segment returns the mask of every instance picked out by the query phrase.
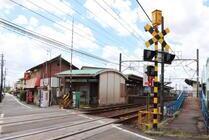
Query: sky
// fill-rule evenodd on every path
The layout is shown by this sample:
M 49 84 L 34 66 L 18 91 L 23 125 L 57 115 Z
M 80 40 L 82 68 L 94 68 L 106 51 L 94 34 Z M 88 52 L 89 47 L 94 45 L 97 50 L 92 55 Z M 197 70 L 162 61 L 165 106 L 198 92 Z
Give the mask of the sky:
M 119 53 L 122 53 L 122 60 L 142 60 L 143 53 L 143 49 L 146 49 L 145 42 L 152 37 L 148 32 L 145 32 L 144 27 L 147 24 L 151 24 L 135 0 L 0 0 L 0 17 L 28 29 L 59 41 L 69 45 L 72 43 L 72 19 L 74 19 L 73 48 L 86 52 L 115 63 L 119 62 Z M 196 59 L 196 49 L 199 48 L 200 52 L 200 73 L 205 64 L 208 56 L 209 48 L 208 46 L 209 42 L 207 29 L 209 29 L 209 0 L 140 0 L 139 1 L 151 18 L 151 12 L 157 9 L 162 10 L 165 22 L 165 28 L 169 28 L 170 32 L 165 37 L 166 42 L 171 46 L 170 52 L 176 54 L 176 58 L 189 58 Z M 3 53 L 5 58 L 5 66 L 7 70 L 7 84 L 11 85 L 20 78 L 22 78 L 25 71 L 32 67 L 61 54 L 66 60 L 70 61 L 70 52 L 60 50 L 36 40 L 17 34 L 2 27 L 2 24 L 0 27 L 0 53 Z M 179 88 L 185 86 L 183 78 L 196 78 L 195 69 L 196 71 L 196 61 L 180 62 L 176 61 L 169 65 L 165 65 L 165 81 L 170 81 L 172 86 Z M 73 64 L 80 68 L 82 66 L 94 66 L 118 69 L 118 65 L 105 62 L 89 57 L 77 53 L 73 53 Z M 150 63 L 124 63 L 122 65 L 122 72 L 126 74 L 131 73 L 143 76 L 143 66 Z M 152 45 L 149 49 L 154 49 Z

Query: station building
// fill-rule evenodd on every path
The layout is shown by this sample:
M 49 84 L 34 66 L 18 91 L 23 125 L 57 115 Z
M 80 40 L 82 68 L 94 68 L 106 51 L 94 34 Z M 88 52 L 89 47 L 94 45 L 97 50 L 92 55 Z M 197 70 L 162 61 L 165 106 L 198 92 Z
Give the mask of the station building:
M 72 90 L 78 92 L 80 92 L 80 104 L 82 105 L 95 106 L 101 106 L 117 104 L 122 104 L 127 103 L 126 82 L 127 78 L 125 75 L 118 71 L 113 69 L 102 68 L 88 67 L 83 67 L 79 70 L 72 70 L 72 72 L 69 70 L 62 72 L 57 74 L 58 77 L 65 81 L 64 84 L 64 93 L 69 93 L 70 87 L 70 80 L 71 80 L 72 84 Z M 72 75 L 72 81 L 70 78 L 71 78 Z

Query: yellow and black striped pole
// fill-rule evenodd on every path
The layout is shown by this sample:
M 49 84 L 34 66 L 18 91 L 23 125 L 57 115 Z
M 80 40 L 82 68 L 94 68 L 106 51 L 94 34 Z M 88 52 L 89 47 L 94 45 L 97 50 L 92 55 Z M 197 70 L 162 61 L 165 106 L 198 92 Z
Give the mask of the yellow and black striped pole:
M 157 129 L 158 125 L 158 44 L 159 43 L 155 42 L 155 46 L 154 44 L 156 54 L 155 57 L 155 66 L 154 71 L 155 69 L 154 76 L 154 90 L 153 105 L 154 109 L 153 110 L 153 129 Z M 157 30 L 157 25 L 155 28 L 156 32 Z
M 68 94 L 64 94 L 63 97 L 63 107 L 64 109 L 68 109 L 70 106 L 70 96 Z

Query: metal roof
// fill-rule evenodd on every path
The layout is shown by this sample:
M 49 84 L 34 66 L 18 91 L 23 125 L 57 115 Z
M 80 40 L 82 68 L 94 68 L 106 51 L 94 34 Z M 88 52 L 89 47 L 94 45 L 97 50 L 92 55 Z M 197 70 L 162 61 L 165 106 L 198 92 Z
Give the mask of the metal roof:
M 60 73 L 57 74 L 58 77 L 65 77 L 70 76 L 70 75 L 79 77 L 80 76 L 92 76 L 94 77 L 100 74 L 107 72 L 113 72 L 117 73 L 123 77 L 127 80 L 127 77 L 118 71 L 113 69 L 97 69 L 99 68 L 93 69 L 94 68 L 90 69 L 86 69 L 76 70 L 72 70 L 72 74 L 71 71 L 71 70 L 64 71 Z
M 72 70 L 72 72 L 71 74 L 71 70 L 64 71 L 60 73 L 56 74 L 59 75 L 72 75 L 70 74 L 75 75 L 97 75 L 95 74 L 102 70 L 104 69 L 83 69 L 81 70 Z

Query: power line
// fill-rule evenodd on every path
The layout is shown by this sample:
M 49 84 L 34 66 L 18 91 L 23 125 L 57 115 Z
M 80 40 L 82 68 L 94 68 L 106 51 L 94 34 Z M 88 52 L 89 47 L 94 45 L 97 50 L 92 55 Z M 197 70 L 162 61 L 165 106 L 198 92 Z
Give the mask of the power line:
M 51 3 L 46 1 L 47 0 L 44 0 L 47 4 L 59 10 L 64 14 L 65 14 L 69 17 L 71 17 L 73 16 L 68 13 L 64 12 L 64 10 L 63 10 L 59 7 Z M 116 39 L 114 39 L 109 36 L 110 34 L 107 30 L 103 29 L 105 32 L 107 36 L 106 37 L 110 40 L 114 42 L 116 42 L 123 45 L 125 44 L 120 41 Z M 96 32 L 97 32 L 96 28 L 94 28 L 86 24 L 84 24 L 92 30 Z M 73 11 L 77 13 L 81 16 L 85 18 L 82 14 L 73 8 L 72 9 Z M 65 4 L 67 6 L 69 5 L 63 1 L 62 0 L 63 4 Z M 91 22 L 87 19 L 87 20 L 89 23 Z M 95 26 L 97 25 L 92 22 Z M 120 46 L 119 47 L 122 49 Z
M 101 8 L 107 13 L 115 20 L 125 29 L 137 39 L 135 40 L 141 39 L 139 40 L 145 41 L 140 35 L 140 38 L 139 38 L 131 31 L 125 26 L 123 26 L 125 25 L 114 16 L 106 9 L 96 0 L 95 0 L 96 4 Z
M 136 1 L 140 7 L 143 11 L 149 21 L 152 23 L 152 21 L 146 12 L 143 7 L 138 0 L 136 0 Z
M 102 0 L 106 6 L 110 8 L 117 16 L 119 19 L 124 19 L 120 16 L 121 15 L 116 12 L 115 11 L 105 0 Z M 132 29 L 130 30 L 132 30 L 136 33 L 137 33 L 139 37 L 140 35 L 140 38 L 142 38 L 140 34 L 138 34 L 136 30 L 130 26 L 133 26 L 131 25 L 124 20 L 123 20 L 126 25 Z M 144 38 L 143 41 L 145 41 Z
M 95 13 L 88 9 L 88 8 L 84 7 L 87 11 L 89 11 L 92 15 L 96 16 L 97 18 L 102 19 L 96 15 Z M 136 40 L 138 40 L 138 37 L 127 29 L 130 30 L 125 27 L 126 30 L 131 33 L 132 36 L 136 38 Z M 76 3 L 79 4 L 80 6 L 83 6 L 83 4 L 81 3 L 78 0 L 75 0 Z M 107 23 L 109 26 L 113 26 Z M 144 39 L 143 38 L 141 38 L 144 41 Z M 107 9 L 106 12 L 108 12 Z M 113 18 L 115 18 L 114 16 Z M 120 24 L 122 24 L 121 22 Z M 116 19 L 116 20 L 118 20 Z M 96 1 L 96 0 L 95 0 Z M 102 7 L 101 7 L 102 8 Z M 112 15 L 111 15 L 112 16 Z M 122 25 L 123 26 L 123 25 Z M 124 28 L 124 27 L 123 27 Z
M 71 29 L 67 27 L 62 25 L 63 24 L 58 23 L 55 21 L 37 12 L 19 3 L 12 0 L 8 0 L 11 1 L 13 3 L 14 3 L 19 6 L 24 8 L 25 9 L 29 10 L 30 11 L 35 14 L 36 14 L 45 19 L 53 23 L 66 29 L 70 31 L 73 31 Z M 81 37 L 82 37 L 98 45 L 99 45 L 103 46 L 104 44 L 98 42 L 89 38 L 86 37 L 88 36 L 86 36 L 74 31 L 74 33 Z
M 58 48 L 61 48 L 65 50 L 69 50 L 70 49 L 72 51 L 70 48 L 70 46 L 62 42 L 56 40 L 52 38 L 50 38 L 35 32 L 27 29 L 18 25 L 1 18 L 0 19 L 0 23 L 4 25 L 3 26 L 9 27 L 10 28 L 21 33 L 27 34 L 27 35 L 37 39 L 40 40 L 41 40 L 50 44 L 52 44 L 58 46 L 60 47 Z M 98 60 L 108 63 L 114 64 L 115 65 L 119 65 L 118 63 L 112 62 L 103 58 L 101 58 L 99 57 L 85 52 L 77 49 L 73 49 L 74 52 L 90 57 L 91 57 Z
M 36 12 L 33 10 L 23 5 L 12 0 L 8 0 L 18 5 L 19 6 L 24 8 L 30 11 L 35 14 L 36 14 L 49 21 L 55 23 L 55 24 L 60 26 L 70 31 L 71 31 L 73 30 L 69 28 L 65 26 L 64 26 L 61 24 L 60 24 L 53 20 L 37 12 Z M 90 41 L 98 45 L 103 46 L 104 46 L 106 42 L 100 43 L 97 41 L 90 39 L 92 38 L 87 38 L 86 36 L 74 31 L 74 33 L 84 38 L 85 38 Z M 27 2 L 29 2 L 35 6 L 45 11 L 49 14 L 55 17 L 61 19 L 59 20 L 64 20 L 55 15 L 51 13 L 45 9 L 30 1 Z

